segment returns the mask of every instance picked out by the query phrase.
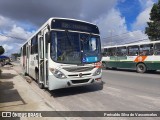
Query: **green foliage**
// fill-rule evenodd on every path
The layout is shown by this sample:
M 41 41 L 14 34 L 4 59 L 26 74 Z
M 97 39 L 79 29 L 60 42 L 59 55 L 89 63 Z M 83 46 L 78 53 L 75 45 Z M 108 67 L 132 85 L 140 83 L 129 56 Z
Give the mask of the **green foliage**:
M 155 41 L 160 40 L 160 0 L 157 2 L 159 3 L 155 3 L 152 8 L 150 14 L 150 20 L 152 21 L 148 22 L 147 21 L 148 27 L 146 27 L 145 32 L 148 36 L 150 40 Z
M 2 55 L 5 51 L 3 47 L 1 45 L 0 47 L 0 55 Z

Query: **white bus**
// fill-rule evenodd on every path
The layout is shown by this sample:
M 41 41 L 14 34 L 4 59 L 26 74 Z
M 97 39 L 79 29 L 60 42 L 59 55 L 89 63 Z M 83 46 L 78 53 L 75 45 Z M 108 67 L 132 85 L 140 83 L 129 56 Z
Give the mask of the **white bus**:
M 101 47 L 99 31 L 98 27 L 94 24 L 83 21 L 73 19 L 63 18 L 50 18 L 34 35 L 25 42 L 21 48 L 21 64 L 23 68 L 25 74 L 27 74 L 37 80 L 38 84 L 40 88 L 48 88 L 49 90 L 53 90 L 63 88 L 70 87 L 87 85 L 95 83 L 101 84 L 102 82 L 101 76 L 102 72 L 101 67 Z
M 104 51 L 102 53 L 102 66 L 105 68 L 111 68 L 118 69 L 116 68 L 129 69 L 134 69 L 138 71 L 136 72 L 143 73 L 147 71 L 147 70 L 152 71 L 160 70 L 160 41 L 155 41 L 153 42 L 145 42 L 141 43 L 129 44 L 113 46 L 104 47 Z

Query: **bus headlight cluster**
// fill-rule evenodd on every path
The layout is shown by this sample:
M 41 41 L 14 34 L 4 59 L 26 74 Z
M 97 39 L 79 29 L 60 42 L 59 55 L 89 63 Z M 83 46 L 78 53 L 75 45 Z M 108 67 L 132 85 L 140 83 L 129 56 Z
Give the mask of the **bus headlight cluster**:
M 100 75 L 101 73 L 101 68 L 99 68 L 94 72 L 93 76 Z
M 50 70 L 55 77 L 58 78 L 62 79 L 67 78 L 62 72 L 56 69 L 52 69 L 54 68 L 50 69 Z

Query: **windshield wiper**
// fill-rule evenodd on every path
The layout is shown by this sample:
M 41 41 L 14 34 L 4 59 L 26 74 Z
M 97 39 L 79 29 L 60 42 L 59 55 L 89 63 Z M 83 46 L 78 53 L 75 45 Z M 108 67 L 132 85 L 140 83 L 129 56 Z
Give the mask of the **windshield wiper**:
M 73 43 L 70 39 L 68 34 L 68 30 L 65 30 L 66 35 L 70 45 L 73 46 Z

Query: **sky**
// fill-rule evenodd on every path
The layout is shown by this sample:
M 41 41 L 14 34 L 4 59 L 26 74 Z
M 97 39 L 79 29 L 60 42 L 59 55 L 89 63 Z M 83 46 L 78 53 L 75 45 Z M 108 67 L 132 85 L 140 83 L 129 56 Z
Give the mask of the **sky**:
M 150 11 L 153 5 L 158 0 L 0 0 L 0 43 L 5 49 L 4 55 L 9 55 L 13 53 L 19 52 L 20 46 L 44 23 L 51 17 L 58 17 L 71 18 L 78 19 L 94 23 L 99 27 L 100 31 L 102 46 L 114 45 L 123 44 L 127 43 L 140 41 L 148 39 L 147 35 L 144 34 L 145 28 L 147 25 L 146 21 L 149 21 L 149 17 Z M 3 33 L 7 36 L 12 36 L 13 38 L 2 36 Z M 16 39 L 13 37 L 21 38 L 23 39 Z

